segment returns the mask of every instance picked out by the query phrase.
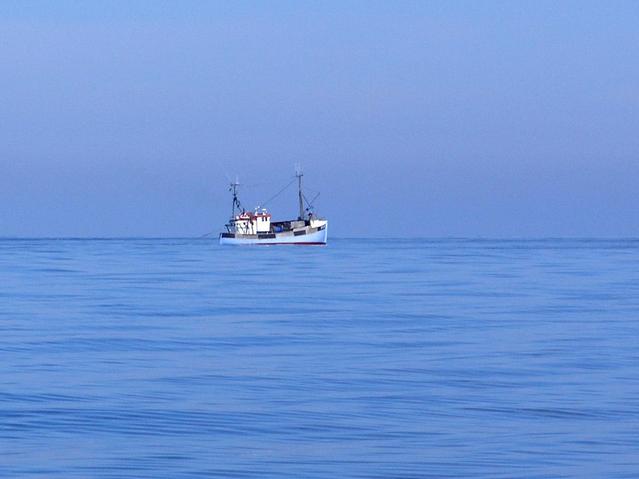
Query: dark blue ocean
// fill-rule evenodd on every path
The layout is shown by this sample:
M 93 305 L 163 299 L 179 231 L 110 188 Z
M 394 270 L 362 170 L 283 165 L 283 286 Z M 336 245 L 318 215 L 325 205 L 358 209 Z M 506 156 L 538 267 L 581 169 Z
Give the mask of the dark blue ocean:
M 0 478 L 410 478 L 451 477 L 486 478 L 639 478 L 639 240 L 331 240 L 327 247 L 219 247 L 215 240 L 61 240 L 0 240 Z

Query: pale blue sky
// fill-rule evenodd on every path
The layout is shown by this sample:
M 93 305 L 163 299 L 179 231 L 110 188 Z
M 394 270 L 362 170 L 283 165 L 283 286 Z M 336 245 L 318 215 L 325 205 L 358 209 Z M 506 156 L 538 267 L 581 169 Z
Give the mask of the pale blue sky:
M 303 163 L 309 187 L 321 191 L 318 210 L 331 220 L 331 235 L 516 237 L 529 236 L 639 236 L 639 2 L 568 1 L 418 2 L 334 1 L 296 2 L 120 1 L 34 2 L 4 0 L 0 5 L 0 236 L 194 236 L 221 229 L 230 207 L 225 174 L 236 175 L 247 185 L 243 202 L 248 205 L 269 196 L 287 182 L 297 161 Z M 272 206 L 274 215 L 280 218 L 295 214 L 293 191 Z

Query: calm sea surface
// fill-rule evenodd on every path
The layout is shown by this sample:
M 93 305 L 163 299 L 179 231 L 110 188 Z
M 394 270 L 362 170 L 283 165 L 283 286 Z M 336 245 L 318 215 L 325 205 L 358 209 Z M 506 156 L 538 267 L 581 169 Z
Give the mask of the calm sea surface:
M 1 240 L 0 245 L 0 478 L 244 478 L 607 477 L 639 478 L 639 240 L 440 241 L 334 240 L 326 247 L 219 247 L 214 240 Z

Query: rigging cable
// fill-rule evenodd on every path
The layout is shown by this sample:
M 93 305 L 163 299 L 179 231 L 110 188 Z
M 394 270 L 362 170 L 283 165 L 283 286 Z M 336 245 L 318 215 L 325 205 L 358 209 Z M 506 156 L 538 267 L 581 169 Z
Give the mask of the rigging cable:
M 262 203 L 261 206 L 264 207 L 273 200 L 286 190 L 289 187 L 297 180 L 297 178 L 293 178 L 290 182 L 274 195 L 265 202 Z
M 305 195 L 303 195 L 304 200 L 306 203 L 308 208 L 306 209 L 311 209 L 313 208 L 313 204 L 315 201 L 320 195 L 319 191 L 310 201 L 307 199 Z

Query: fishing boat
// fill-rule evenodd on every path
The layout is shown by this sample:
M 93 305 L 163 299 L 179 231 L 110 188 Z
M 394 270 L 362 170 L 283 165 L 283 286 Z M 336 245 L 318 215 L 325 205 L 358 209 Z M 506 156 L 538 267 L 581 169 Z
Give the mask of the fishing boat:
M 303 193 L 302 184 L 303 172 L 298 168 L 295 175 L 298 186 L 298 205 L 299 211 L 296 219 L 280 221 L 272 221 L 271 215 L 266 208 L 259 206 L 249 212 L 243 208 L 238 198 L 238 181 L 231 182 L 229 190 L 233 195 L 232 213 L 225 232 L 220 233 L 219 242 L 223 245 L 325 245 L 327 241 L 327 231 L 328 221 L 315 215 L 313 208 L 313 202 L 317 197 L 309 202 Z

